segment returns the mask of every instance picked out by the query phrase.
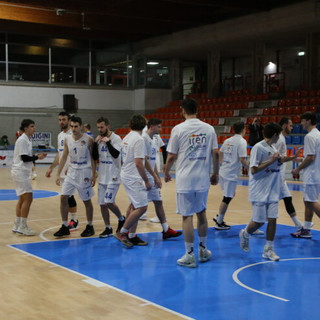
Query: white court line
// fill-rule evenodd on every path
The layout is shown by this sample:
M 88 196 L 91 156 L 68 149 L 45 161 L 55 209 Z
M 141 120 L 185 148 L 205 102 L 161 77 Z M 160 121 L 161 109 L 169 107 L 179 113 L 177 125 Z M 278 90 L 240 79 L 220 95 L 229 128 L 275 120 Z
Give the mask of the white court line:
M 262 261 L 264 262 L 260 262 L 248 265 L 240 268 L 235 271 L 232 276 L 233 280 L 240 286 L 241 286 L 250 291 L 276 299 L 282 301 L 287 302 L 291 301 L 290 300 L 266 293 L 252 288 L 246 285 L 239 280 L 238 276 L 240 272 L 246 269 L 257 265 L 269 263 L 274 263 L 273 261 Z M 275 263 L 286 262 L 286 261 L 305 260 L 320 260 L 320 257 L 312 257 L 308 258 L 296 258 L 286 259 L 282 259 Z
M 130 297 L 134 298 L 143 302 L 140 306 L 149 305 L 153 305 L 153 306 L 168 312 L 175 315 L 179 316 L 184 319 L 191 320 L 196 320 L 193 318 L 191 318 L 182 314 L 164 307 L 151 301 L 149 301 L 145 299 L 117 288 L 108 284 L 104 284 L 106 285 L 104 286 L 126 295 Z M 26 255 L 31 256 L 39 260 L 49 263 L 54 266 L 58 267 L 62 269 L 85 278 L 85 279 L 81 280 L 91 285 L 96 284 L 97 284 L 98 281 L 94 278 L 88 277 L 80 273 L 70 269 L 62 266 L 50 261 L 32 254 L 28 253 Z M 16 248 L 11 245 L 7 245 L 7 246 L 24 254 L 26 254 L 26 252 L 18 248 Z

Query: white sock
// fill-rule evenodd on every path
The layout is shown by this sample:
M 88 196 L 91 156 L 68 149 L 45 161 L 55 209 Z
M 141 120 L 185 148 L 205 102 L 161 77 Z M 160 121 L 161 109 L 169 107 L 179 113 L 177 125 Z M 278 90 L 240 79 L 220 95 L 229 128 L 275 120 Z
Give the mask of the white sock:
M 223 222 L 224 218 L 225 215 L 223 214 L 218 214 L 217 218 L 217 222 L 220 224 Z
M 111 227 L 108 223 L 108 225 L 106 225 L 106 228 L 111 229 Z
M 163 231 L 166 232 L 168 231 L 169 227 L 167 222 L 166 222 L 162 224 Z
M 21 217 L 16 217 L 15 223 L 18 225 L 20 225 L 21 221 Z
M 274 241 L 271 241 L 267 240 L 266 243 L 266 247 L 269 248 L 273 248 L 273 245 Z
M 136 235 L 136 233 L 129 233 L 128 236 L 130 239 L 135 237 Z
M 91 226 L 93 225 L 92 221 L 88 221 L 87 223 L 90 227 Z
M 244 236 L 247 238 L 249 238 L 250 235 L 247 231 L 247 226 L 244 230 Z
M 190 254 L 193 254 L 194 249 L 194 245 L 193 243 L 189 243 L 185 242 L 185 244 L 186 252 Z
M 68 227 L 68 221 L 63 221 L 62 224 L 67 227 Z
M 298 218 L 297 216 L 295 216 L 291 217 L 291 218 L 297 228 L 301 228 L 303 226 L 301 222 Z
M 120 233 L 128 233 L 128 229 L 124 228 L 123 226 L 120 231 Z
M 304 224 L 304 228 L 308 230 L 310 230 L 312 226 L 312 222 L 311 221 L 309 222 L 310 221 L 305 221 Z
M 202 247 L 206 248 L 207 237 L 199 237 L 199 241 L 200 241 L 199 245 Z
M 25 226 L 27 223 L 27 218 L 21 217 L 20 220 L 20 224 L 21 226 Z
M 72 212 L 71 215 L 71 219 L 73 220 L 77 220 L 77 212 Z

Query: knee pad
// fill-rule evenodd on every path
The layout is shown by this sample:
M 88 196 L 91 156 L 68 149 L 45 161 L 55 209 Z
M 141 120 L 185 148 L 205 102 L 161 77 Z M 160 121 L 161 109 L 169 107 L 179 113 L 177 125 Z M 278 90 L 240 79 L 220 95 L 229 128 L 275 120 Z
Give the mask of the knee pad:
M 68 198 L 68 204 L 69 208 L 72 208 L 77 206 L 76 200 L 75 199 L 73 195 L 69 197 Z
M 224 195 L 222 202 L 227 203 L 225 204 L 229 204 L 231 202 L 232 198 L 230 197 L 225 197 Z
M 287 197 L 283 198 L 285 205 L 286 210 L 288 214 L 291 214 L 295 212 L 295 209 L 292 202 L 292 197 Z

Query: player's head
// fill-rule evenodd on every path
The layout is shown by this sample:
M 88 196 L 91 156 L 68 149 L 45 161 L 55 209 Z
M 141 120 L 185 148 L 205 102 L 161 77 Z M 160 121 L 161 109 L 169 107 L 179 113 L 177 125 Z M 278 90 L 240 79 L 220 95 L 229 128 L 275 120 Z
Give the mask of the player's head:
M 79 134 L 81 133 L 82 125 L 82 120 L 81 118 L 76 116 L 72 116 L 70 120 L 70 126 L 73 134 Z
M 245 126 L 244 122 L 240 121 L 237 122 L 233 124 L 233 129 L 235 133 L 236 134 L 240 134 L 244 133 L 245 127 Z
M 186 114 L 189 115 L 195 115 L 197 112 L 197 104 L 196 100 L 195 100 L 191 98 L 186 98 L 188 99 L 183 100 L 181 107 Z
M 309 112 L 305 112 L 301 117 L 301 124 L 304 130 L 307 130 L 316 125 L 317 120 L 316 115 L 315 113 Z
M 282 132 L 283 130 L 286 134 L 290 134 L 293 128 L 292 121 L 287 117 L 282 117 L 279 123 L 279 124 L 282 128 Z
M 68 128 L 70 124 L 70 118 L 71 118 L 70 114 L 64 111 L 63 111 L 59 113 L 58 118 L 59 125 L 61 129 L 61 130 L 65 130 L 68 129 Z
M 281 133 L 282 129 L 280 125 L 274 122 L 271 122 L 267 124 L 266 125 L 264 128 L 264 132 L 263 130 L 264 137 L 268 139 L 272 139 L 272 143 L 276 143 L 277 142 L 279 138 L 279 134 Z
M 148 129 L 152 130 L 152 133 L 155 134 L 159 134 L 161 132 L 162 126 L 161 128 L 162 120 L 157 118 L 156 118 L 153 118 L 149 119 L 149 120 L 147 124 Z
M 91 125 L 87 123 L 86 123 L 83 125 L 85 132 L 90 132 L 91 128 Z
M 23 121 L 22 119 L 21 125 L 19 129 L 23 132 L 30 136 L 35 132 L 35 122 L 33 120 L 29 119 L 24 119 Z
M 97 128 L 100 135 L 105 135 L 110 130 L 110 126 L 109 121 L 108 119 L 104 117 L 100 117 L 99 119 L 98 117 L 97 124 Z
M 147 123 L 146 119 L 141 115 L 133 115 L 129 123 L 129 126 L 131 130 L 140 131 L 142 131 L 146 125 Z

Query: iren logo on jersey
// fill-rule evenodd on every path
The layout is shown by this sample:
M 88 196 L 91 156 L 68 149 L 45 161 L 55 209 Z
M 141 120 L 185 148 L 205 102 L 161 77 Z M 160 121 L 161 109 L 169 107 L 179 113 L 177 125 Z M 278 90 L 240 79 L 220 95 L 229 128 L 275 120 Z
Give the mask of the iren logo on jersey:
M 196 145 L 205 144 L 206 142 L 206 135 L 205 133 L 202 133 L 198 134 L 192 134 L 188 136 L 190 146 L 190 150 L 191 149 L 195 148 Z

